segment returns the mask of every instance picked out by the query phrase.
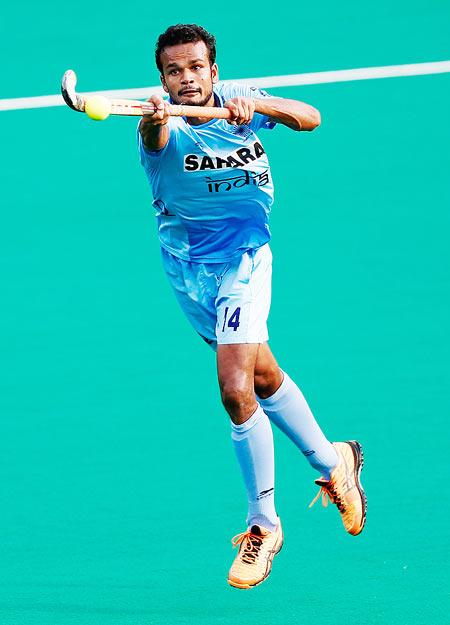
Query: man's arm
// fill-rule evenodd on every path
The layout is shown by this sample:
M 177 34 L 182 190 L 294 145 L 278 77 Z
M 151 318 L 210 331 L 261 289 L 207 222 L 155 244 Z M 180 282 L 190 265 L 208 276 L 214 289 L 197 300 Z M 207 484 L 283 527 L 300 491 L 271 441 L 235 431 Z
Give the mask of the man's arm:
M 154 104 L 156 108 L 156 112 L 151 115 L 144 115 L 139 126 L 139 130 L 143 140 L 145 148 L 150 151 L 160 150 L 166 146 L 169 140 L 170 130 L 167 124 L 170 116 L 169 111 L 169 104 L 159 96 L 153 95 L 148 101 Z
M 257 99 L 238 97 L 226 102 L 224 106 L 230 109 L 234 116 L 228 123 L 239 124 L 249 123 L 255 112 L 268 116 L 273 121 L 283 124 L 296 131 L 310 131 L 319 126 L 321 120 L 319 111 L 306 103 L 300 101 L 282 98 L 271 98 Z M 169 104 L 159 96 L 153 95 L 148 101 L 154 103 L 157 112 L 150 116 L 143 116 L 139 128 L 146 149 L 150 151 L 160 150 L 166 146 L 169 140 L 170 130 L 167 124 L 170 117 L 169 110 Z
M 230 109 L 232 116 L 228 123 L 237 125 L 250 123 L 254 113 L 255 112 L 268 116 L 270 120 L 277 123 L 281 123 L 296 131 L 310 131 L 320 125 L 321 119 L 319 111 L 313 107 L 303 102 L 290 99 L 272 97 L 259 99 L 238 96 L 227 101 L 224 106 Z
M 255 112 L 268 116 L 270 120 L 285 125 L 294 130 L 299 131 L 312 131 L 321 124 L 321 117 L 319 111 L 313 107 L 303 102 L 290 99 L 276 98 L 255 99 Z

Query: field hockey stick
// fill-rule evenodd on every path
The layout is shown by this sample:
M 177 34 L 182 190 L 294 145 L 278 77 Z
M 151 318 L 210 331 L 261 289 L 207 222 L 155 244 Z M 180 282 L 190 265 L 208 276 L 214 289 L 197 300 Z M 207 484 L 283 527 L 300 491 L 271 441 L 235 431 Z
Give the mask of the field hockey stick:
M 151 115 L 156 111 L 155 107 L 152 103 L 136 100 L 111 98 L 113 99 L 107 99 L 110 105 L 110 115 L 133 116 Z M 231 111 L 226 108 L 170 104 L 170 115 L 175 116 L 200 117 L 207 119 L 229 119 L 231 116 Z M 61 92 L 64 100 L 69 107 L 78 112 L 85 112 L 86 108 L 86 103 L 90 96 L 77 93 L 75 89 L 77 82 L 77 76 L 73 70 L 67 70 L 63 76 L 61 86 Z

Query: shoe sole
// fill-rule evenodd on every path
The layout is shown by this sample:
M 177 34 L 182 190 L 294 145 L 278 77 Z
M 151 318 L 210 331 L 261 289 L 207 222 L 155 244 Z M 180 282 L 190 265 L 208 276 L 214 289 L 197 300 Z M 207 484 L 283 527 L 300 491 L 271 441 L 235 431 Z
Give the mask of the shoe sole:
M 228 579 L 228 584 L 233 587 L 240 589 L 250 589 L 255 587 L 259 585 L 265 581 L 271 573 L 272 567 L 272 563 L 274 558 L 281 550 L 283 546 L 284 539 L 283 534 L 281 538 L 281 543 L 278 547 L 276 546 L 274 550 L 270 552 L 272 554 L 270 559 L 268 561 L 268 571 L 266 568 L 266 572 L 264 576 L 261 580 L 257 582 L 252 584 L 248 583 L 241 583 Z
M 352 449 L 354 457 L 356 478 L 355 483 L 361 498 L 362 506 L 362 516 L 361 523 L 357 531 L 351 532 L 352 535 L 357 535 L 362 532 L 366 522 L 367 500 L 365 493 L 360 481 L 361 470 L 362 470 L 364 463 L 364 456 L 361 444 L 357 441 L 351 439 L 350 441 L 346 441 Z

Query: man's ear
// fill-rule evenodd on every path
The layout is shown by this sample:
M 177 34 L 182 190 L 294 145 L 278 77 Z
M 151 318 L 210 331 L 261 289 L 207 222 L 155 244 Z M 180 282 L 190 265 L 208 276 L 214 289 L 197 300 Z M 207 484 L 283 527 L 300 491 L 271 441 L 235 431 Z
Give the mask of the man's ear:
M 215 63 L 214 63 L 211 68 L 211 73 L 212 83 L 215 84 L 219 81 L 219 74 L 218 65 Z
M 168 93 L 169 91 L 166 84 L 164 77 L 161 73 L 160 76 L 160 80 L 162 85 L 165 92 Z

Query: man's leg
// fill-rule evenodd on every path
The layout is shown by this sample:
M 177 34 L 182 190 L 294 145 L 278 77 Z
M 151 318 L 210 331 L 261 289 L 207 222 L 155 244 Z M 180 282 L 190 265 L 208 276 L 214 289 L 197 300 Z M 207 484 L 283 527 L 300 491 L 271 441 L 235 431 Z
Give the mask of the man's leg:
M 217 345 L 217 369 L 222 401 L 231 419 L 233 445 L 238 459 L 247 491 L 248 505 L 247 526 L 260 525 L 271 531 L 275 530 L 279 523 L 274 504 L 274 460 L 273 435 L 269 420 L 257 402 L 254 391 L 254 371 L 259 344 L 235 344 L 233 345 Z
M 316 480 L 316 484 L 320 486 L 319 494 L 313 502 L 322 494 L 324 506 L 327 502 L 327 498 L 338 507 L 345 530 L 353 535 L 359 534 L 364 527 L 366 516 L 366 497 L 360 481 L 360 474 L 363 463 L 362 446 L 356 441 L 350 441 L 330 443 L 323 434 L 313 416 L 301 392 L 287 374 L 281 372 L 267 344 L 263 344 L 259 349 L 255 365 L 255 391 L 264 410 L 271 420 L 297 445 L 313 467 L 319 471 L 322 477 Z
M 256 401 L 253 387 L 254 381 L 254 373 L 258 344 L 220 344 L 217 350 L 218 375 L 223 403 L 231 418 L 232 424 L 232 440 L 246 486 L 248 501 L 247 530 L 233 538 L 233 546 L 239 546 L 239 551 L 228 573 L 228 584 L 243 589 L 250 588 L 263 582 L 270 573 L 273 559 L 283 545 L 283 536 L 281 526 L 274 507 L 274 461 L 273 438 L 270 421 Z
M 267 343 L 260 345 L 255 364 L 255 377 L 254 381 L 255 391 L 261 406 L 271 421 L 289 437 L 297 446 L 313 467 L 327 480 L 338 462 L 338 456 L 332 444 L 327 440 L 315 419 L 303 395 L 297 385 L 291 380 L 287 374 L 281 371 Z

